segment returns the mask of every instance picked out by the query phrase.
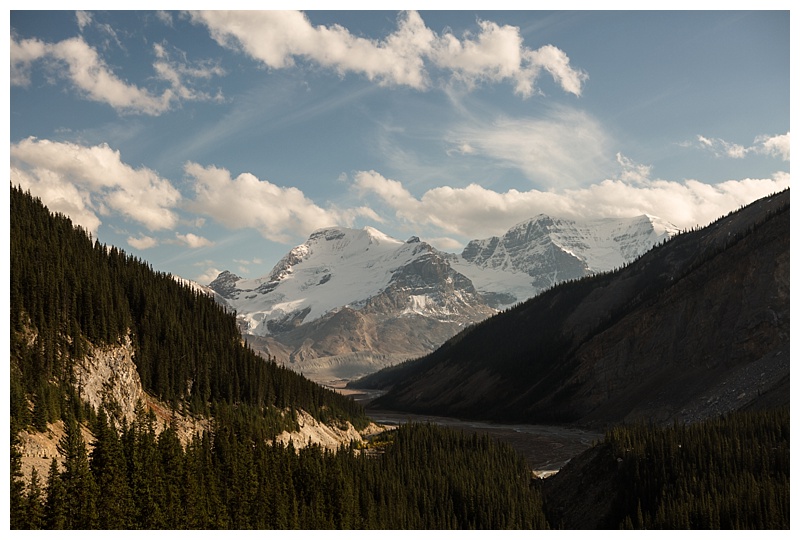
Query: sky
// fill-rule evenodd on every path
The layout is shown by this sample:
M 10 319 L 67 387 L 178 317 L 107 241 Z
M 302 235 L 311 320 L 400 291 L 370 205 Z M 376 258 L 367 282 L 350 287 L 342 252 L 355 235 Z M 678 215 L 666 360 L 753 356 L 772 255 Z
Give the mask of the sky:
M 468 240 L 496 235 L 540 213 L 575 219 L 655 215 L 683 229 L 706 224 L 730 211 L 790 185 L 790 15 L 784 11 L 312 11 L 306 12 L 10 11 L 9 152 L 11 183 L 22 187 L 102 241 L 150 262 L 155 269 L 207 284 L 225 269 L 250 279 L 267 274 L 283 255 L 322 226 L 373 227 L 403 241 L 414 234 L 443 251 L 459 253 Z

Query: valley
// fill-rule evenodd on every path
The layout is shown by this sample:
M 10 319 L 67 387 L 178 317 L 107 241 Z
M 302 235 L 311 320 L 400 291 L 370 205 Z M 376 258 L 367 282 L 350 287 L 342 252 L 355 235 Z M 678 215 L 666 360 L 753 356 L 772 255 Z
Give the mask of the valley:
M 599 432 L 574 428 L 550 425 L 514 424 L 505 424 L 465 420 L 443 417 L 367 409 L 367 414 L 378 424 L 393 426 L 409 423 L 427 423 L 468 433 L 485 434 L 500 442 L 507 444 L 513 448 L 522 456 L 534 475 L 543 478 L 556 473 L 573 458 L 591 447 L 593 443 L 602 440 L 603 434 Z

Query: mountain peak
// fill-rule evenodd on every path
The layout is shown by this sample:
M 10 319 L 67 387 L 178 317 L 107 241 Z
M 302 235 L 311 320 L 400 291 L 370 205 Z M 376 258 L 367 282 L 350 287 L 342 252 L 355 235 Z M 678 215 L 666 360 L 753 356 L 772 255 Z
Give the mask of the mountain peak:
M 208 288 L 214 291 L 224 298 L 227 299 L 231 299 L 236 294 L 237 290 L 236 283 L 242 279 L 242 278 L 227 270 L 225 270 L 218 275 L 208 286 Z

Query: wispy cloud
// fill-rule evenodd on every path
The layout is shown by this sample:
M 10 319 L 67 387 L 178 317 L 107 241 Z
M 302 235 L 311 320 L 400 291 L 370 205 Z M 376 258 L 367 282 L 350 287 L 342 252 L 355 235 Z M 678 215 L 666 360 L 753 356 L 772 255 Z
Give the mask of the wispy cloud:
M 87 44 L 81 36 L 54 43 L 48 43 L 35 38 L 18 40 L 12 37 L 10 50 L 11 85 L 26 86 L 30 83 L 31 72 L 35 63 L 41 61 L 49 73 L 55 75 L 55 79 L 62 78 L 69 80 L 83 98 L 109 105 L 121 114 L 142 114 L 156 116 L 169 110 L 179 101 L 219 99 L 217 95 L 213 96 L 193 89 L 190 81 L 224 74 L 220 67 L 208 64 L 199 66 L 171 61 L 164 46 L 157 44 L 153 48 L 157 59 L 154 63 L 156 78 L 167 83 L 167 87 L 156 93 L 124 81 L 114 73 L 94 48 Z M 78 19 L 80 26 L 91 23 L 90 15 L 81 16 L 79 11 Z
M 609 172 L 613 165 L 608 158 L 611 142 L 601 124 L 586 112 L 568 107 L 556 107 L 537 118 L 511 118 L 500 116 L 488 121 L 473 119 L 466 123 L 452 127 L 447 136 L 452 148 L 462 154 L 479 155 L 493 159 L 502 166 L 516 168 L 523 172 L 528 179 L 541 186 L 567 187 L 585 184 L 602 177 Z
M 497 24 L 490 21 L 478 21 L 478 33 L 467 32 L 460 39 L 448 30 L 439 35 L 427 27 L 419 14 L 413 10 L 399 14 L 396 30 L 381 41 L 353 35 L 343 26 L 313 26 L 304 13 L 293 11 L 232 12 L 214 11 L 192 12 L 193 21 L 206 26 L 215 40 L 222 46 L 241 51 L 272 69 L 284 69 L 294 66 L 297 59 L 306 60 L 344 75 L 348 73 L 359 74 L 382 85 L 399 85 L 426 91 L 431 85 L 431 71 L 442 72 L 470 87 L 483 82 L 496 83 L 510 80 L 519 96 L 529 97 L 536 92 L 536 82 L 543 70 L 549 73 L 564 91 L 580 96 L 583 83 L 588 77 L 585 72 L 572 67 L 566 54 L 552 45 L 547 45 L 535 50 L 525 47 L 518 27 Z
M 213 280 L 217 278 L 222 271 L 218 269 L 213 267 L 209 267 L 202 273 L 196 276 L 194 280 L 202 285 L 206 285 L 210 284 Z
M 743 158 L 750 154 L 761 154 L 779 158 L 785 161 L 790 161 L 790 132 L 780 135 L 761 135 L 755 138 L 752 145 L 746 146 L 740 144 L 729 142 L 719 138 L 710 138 L 699 134 L 694 142 L 687 143 L 683 146 L 694 146 L 713 153 L 716 157 Z

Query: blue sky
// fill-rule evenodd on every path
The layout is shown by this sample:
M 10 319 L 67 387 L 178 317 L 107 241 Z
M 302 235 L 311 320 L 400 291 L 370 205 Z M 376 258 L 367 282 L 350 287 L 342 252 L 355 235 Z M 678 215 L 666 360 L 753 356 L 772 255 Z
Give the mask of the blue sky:
M 401 240 L 416 234 L 441 249 L 458 253 L 468 239 L 489 237 L 542 212 L 571 219 L 655 214 L 683 228 L 706 223 L 762 196 L 789 186 L 790 108 L 789 11 L 604 11 L 236 12 L 10 11 L 10 178 L 100 238 L 148 261 L 157 269 L 207 283 L 222 269 L 250 278 L 265 275 L 284 254 L 318 228 L 328 226 L 375 227 Z

